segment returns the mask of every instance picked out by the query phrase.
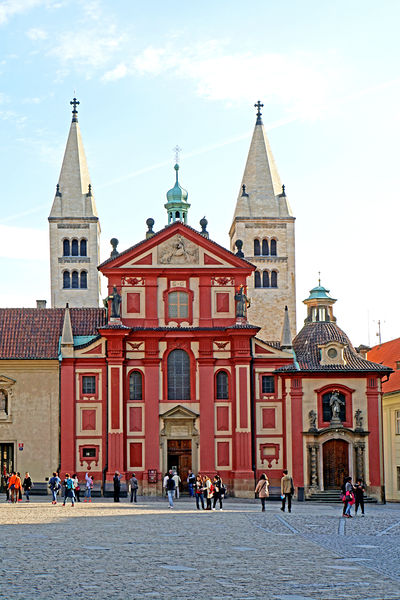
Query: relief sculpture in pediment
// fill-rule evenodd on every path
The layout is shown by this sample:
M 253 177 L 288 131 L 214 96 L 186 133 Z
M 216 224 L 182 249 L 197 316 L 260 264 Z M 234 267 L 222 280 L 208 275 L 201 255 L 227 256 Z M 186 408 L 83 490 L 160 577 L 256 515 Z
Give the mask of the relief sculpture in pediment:
M 159 264 L 198 264 L 199 260 L 199 250 L 196 245 L 180 235 L 177 235 L 172 238 L 158 247 L 158 260 Z

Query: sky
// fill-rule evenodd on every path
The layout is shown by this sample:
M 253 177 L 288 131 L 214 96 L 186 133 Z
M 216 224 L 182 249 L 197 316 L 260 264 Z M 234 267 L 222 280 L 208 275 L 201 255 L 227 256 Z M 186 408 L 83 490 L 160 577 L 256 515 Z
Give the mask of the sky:
M 338 323 L 355 344 L 376 345 L 379 320 L 383 342 L 400 336 L 398 257 L 399 215 L 400 64 L 398 26 L 400 14 L 399 0 L 305 0 L 265 1 L 251 4 L 236 0 L 171 3 L 160 0 L 145 3 L 134 0 L 0 0 L 0 307 L 36 306 L 36 299 L 50 299 L 48 231 L 48 217 L 53 200 L 71 120 L 70 100 L 76 95 L 79 101 L 79 121 L 102 231 L 101 261 L 109 257 L 111 237 L 118 237 L 120 251 L 144 238 L 147 217 L 155 218 L 155 231 L 166 225 L 165 194 L 174 184 L 174 146 L 180 145 L 180 182 L 190 195 L 189 225 L 199 229 L 199 220 L 206 215 L 210 237 L 229 248 L 228 236 L 255 120 L 254 103 L 259 99 L 264 103 L 263 120 L 296 221 L 297 321 L 300 329 L 306 314 L 302 301 L 320 279 L 338 301 L 334 307 Z

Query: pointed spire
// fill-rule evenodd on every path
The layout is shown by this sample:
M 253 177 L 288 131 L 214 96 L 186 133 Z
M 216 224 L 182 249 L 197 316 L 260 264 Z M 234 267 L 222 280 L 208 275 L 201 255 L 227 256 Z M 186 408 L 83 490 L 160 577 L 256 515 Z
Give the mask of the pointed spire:
M 60 345 L 61 347 L 61 357 L 69 357 L 73 356 L 73 348 L 74 344 L 73 339 L 73 334 L 71 322 L 69 305 L 67 302 L 65 309 L 63 326 Z
M 235 210 L 234 219 L 238 217 L 252 218 L 263 217 L 284 217 L 292 215 L 278 172 L 261 117 L 261 109 L 264 105 L 259 101 L 254 105 L 257 110 L 257 117 L 239 193 Z
M 288 308 L 289 307 L 285 306 L 284 316 L 284 320 L 281 339 L 281 344 L 280 344 L 282 349 L 291 349 L 292 347 L 292 339 L 290 327 L 290 324 Z
M 74 98 L 70 104 L 74 107 L 72 113 L 73 116 L 70 128 L 60 174 L 57 186 L 57 190 L 50 217 L 60 217 L 77 215 L 87 217 L 97 216 L 97 212 L 92 190 L 89 172 L 77 116 L 77 106 L 80 103 Z

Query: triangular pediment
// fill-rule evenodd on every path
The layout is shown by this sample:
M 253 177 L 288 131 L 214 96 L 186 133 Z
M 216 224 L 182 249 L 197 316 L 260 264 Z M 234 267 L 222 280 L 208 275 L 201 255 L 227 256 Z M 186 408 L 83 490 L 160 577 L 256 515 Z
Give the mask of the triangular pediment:
M 105 272 L 111 269 L 131 269 L 140 268 L 141 270 L 158 268 L 201 268 L 224 269 L 241 268 L 254 270 L 253 266 L 243 259 L 238 257 L 218 244 L 206 238 L 190 227 L 179 222 L 169 226 L 152 237 L 121 253 L 117 257 L 109 259 L 100 265 L 100 271 Z
M 288 359 L 293 359 L 292 353 L 278 348 L 275 345 L 275 343 L 269 343 L 262 340 L 258 338 L 252 339 L 254 357 L 259 358 L 266 358 L 273 359 L 271 358 Z
M 182 419 L 196 419 L 199 415 L 193 411 L 181 405 L 178 405 L 168 410 L 164 413 L 159 415 L 164 419 L 173 419 L 177 420 Z
M 9 377 L 2 375 L 0 375 L 0 387 L 10 387 L 16 383 L 16 380 L 13 379 Z

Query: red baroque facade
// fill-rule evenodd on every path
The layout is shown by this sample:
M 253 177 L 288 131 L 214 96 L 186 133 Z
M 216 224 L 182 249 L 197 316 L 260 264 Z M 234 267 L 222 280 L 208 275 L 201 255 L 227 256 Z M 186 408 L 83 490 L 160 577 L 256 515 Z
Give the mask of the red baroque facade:
M 291 469 L 296 486 L 304 487 L 307 495 L 317 488 L 324 489 L 323 456 L 323 442 L 338 438 L 352 444 L 367 437 L 368 470 L 365 475 L 377 489 L 381 485 L 379 408 L 381 389 L 371 383 L 365 390 L 365 410 L 370 413 L 368 434 L 354 434 L 352 404 L 348 400 L 346 418 L 337 436 L 328 422 L 323 422 L 323 390 L 341 389 L 349 398 L 360 393 L 360 386 L 345 385 L 344 379 L 350 374 L 327 374 L 307 373 L 307 365 L 299 365 L 291 348 L 282 348 L 279 342 L 266 342 L 257 338 L 258 328 L 236 315 L 235 294 L 255 269 L 252 265 L 180 222 L 176 223 L 105 262 L 98 268 L 108 280 L 108 321 L 89 336 L 74 337 L 66 312 L 61 346 L 61 470 L 83 474 L 88 470 L 107 490 L 117 469 L 126 477 L 134 471 L 144 494 L 161 494 L 162 478 L 167 469 L 176 468 L 185 482 L 188 469 L 213 476 L 218 471 L 234 495 L 253 496 L 255 477 L 266 471 L 273 485 L 278 485 L 283 468 Z M 356 458 L 351 449 L 346 468 L 352 473 Z M 309 411 L 315 408 L 317 415 L 314 428 L 309 426 Z M 366 384 L 368 368 L 364 366 L 364 372 L 355 376 Z M 316 384 L 310 393 L 309 379 L 315 378 Z

